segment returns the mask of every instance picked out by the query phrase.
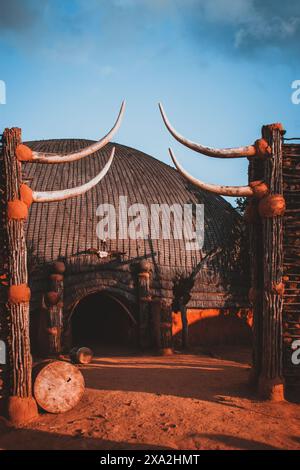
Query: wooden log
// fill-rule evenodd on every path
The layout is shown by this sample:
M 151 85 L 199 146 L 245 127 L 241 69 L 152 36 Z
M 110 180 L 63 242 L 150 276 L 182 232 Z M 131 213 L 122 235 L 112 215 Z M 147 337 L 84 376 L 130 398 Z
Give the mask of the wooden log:
M 88 364 L 92 361 L 93 357 L 93 351 L 89 348 L 85 347 L 81 347 L 79 348 L 75 348 L 71 349 L 70 354 L 70 358 L 73 363 L 78 364 Z
M 33 374 L 33 390 L 36 401 L 40 408 L 50 413 L 62 413 L 70 410 L 76 406 L 84 395 L 85 385 L 84 379 L 79 369 L 70 363 L 62 361 L 46 361 L 34 367 Z
M 9 313 L 10 338 L 8 352 L 11 370 L 10 387 L 10 397 L 8 403 L 8 412 L 10 420 L 16 424 L 21 424 L 32 419 L 37 416 L 37 407 L 32 395 L 32 383 L 31 379 L 32 365 L 29 334 L 29 300 L 16 303 L 8 302 L 7 306 Z M 23 219 L 9 219 L 7 212 L 6 227 L 8 244 L 7 248 L 8 254 L 9 286 L 28 286 L 27 260 L 27 253 Z M 16 147 L 21 141 L 21 129 L 14 128 L 5 130 L 3 136 L 3 163 L 5 176 L 6 196 L 7 208 L 10 201 L 20 200 L 20 187 L 22 180 L 21 164 L 16 157 Z
M 284 400 L 283 358 L 282 343 L 282 321 L 283 297 L 272 286 L 282 283 L 283 263 L 283 220 L 281 216 L 263 218 L 263 237 L 264 245 L 263 262 L 264 284 L 263 309 L 262 322 L 263 331 L 262 346 L 262 358 L 261 371 L 259 381 L 259 393 L 261 398 L 276 401 Z M 282 131 L 272 126 L 264 126 L 262 131 L 263 137 L 268 141 L 272 151 L 271 155 L 265 162 L 265 171 L 264 180 L 267 184 L 269 188 L 270 194 L 283 195 L 282 158 Z
M 249 224 L 249 243 L 250 265 L 251 288 L 254 295 L 252 300 L 253 312 L 253 350 L 252 357 L 253 363 L 249 379 L 250 385 L 255 388 L 258 384 L 259 376 L 261 372 L 262 350 L 262 315 L 263 293 L 263 254 L 262 231 L 262 225 L 261 220 L 259 217 L 258 220 L 252 220 Z M 251 159 L 249 162 L 248 175 L 249 184 L 250 182 L 263 179 L 264 167 L 264 161 Z M 258 201 L 254 200 L 253 199 L 252 204 L 258 205 Z

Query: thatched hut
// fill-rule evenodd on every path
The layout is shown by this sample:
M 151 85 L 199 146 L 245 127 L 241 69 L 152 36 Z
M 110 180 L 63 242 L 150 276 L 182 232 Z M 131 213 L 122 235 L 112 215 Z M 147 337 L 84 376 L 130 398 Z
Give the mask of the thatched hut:
M 187 311 L 187 322 L 194 325 L 190 327 L 191 337 L 201 340 L 192 330 L 201 318 L 235 315 L 241 309 L 247 307 L 248 280 L 245 265 L 245 259 L 241 262 L 240 235 L 240 217 L 230 204 L 221 197 L 200 190 L 187 183 L 175 169 L 138 150 L 114 143 L 116 147 L 116 156 L 108 174 L 95 188 L 80 197 L 57 203 L 42 203 L 31 206 L 27 229 L 28 262 L 32 296 L 31 307 L 32 341 L 34 345 L 45 344 L 44 332 L 61 334 L 62 347 L 66 348 L 78 344 L 108 341 L 116 345 L 129 344 L 138 341 L 142 345 L 151 345 L 153 338 L 153 305 L 160 299 L 176 308 L 176 292 L 182 288 L 185 294 Z M 96 211 L 99 204 L 111 204 L 118 210 L 119 196 L 127 197 L 128 206 L 140 202 L 150 210 L 151 204 L 204 204 L 205 223 L 204 244 L 202 249 L 187 250 L 185 240 L 176 239 L 172 229 L 170 239 L 157 238 L 119 239 L 118 226 L 116 239 L 98 239 L 96 231 L 100 218 Z M 92 156 L 70 164 L 52 165 L 23 165 L 24 178 L 32 189 L 47 190 L 71 187 L 86 182 L 105 165 L 113 144 L 109 144 Z M 62 316 L 57 324 L 47 325 L 47 298 L 47 294 L 53 290 L 49 283 L 53 274 L 53 262 L 62 261 L 65 266 L 61 296 Z M 26 142 L 34 151 L 66 153 L 85 147 L 91 141 L 76 139 L 62 139 Z M 202 340 L 221 341 L 225 334 L 226 326 L 213 323 L 213 335 L 202 331 Z M 182 328 L 181 316 L 173 312 L 173 333 L 179 333 Z M 204 256 L 210 253 L 216 254 L 202 263 Z M 238 336 L 232 330 L 231 337 Z

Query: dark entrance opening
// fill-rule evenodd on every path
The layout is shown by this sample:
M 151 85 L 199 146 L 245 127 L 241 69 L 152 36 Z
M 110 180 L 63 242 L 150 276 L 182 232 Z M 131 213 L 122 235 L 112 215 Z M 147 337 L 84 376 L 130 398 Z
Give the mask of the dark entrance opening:
M 72 317 L 72 340 L 73 346 L 79 347 L 83 346 L 90 347 L 96 352 L 107 351 L 113 351 L 115 352 L 127 350 L 135 350 L 137 347 L 137 324 L 132 314 L 125 304 L 115 297 L 105 293 L 95 293 L 87 296 L 81 300 L 75 308 Z

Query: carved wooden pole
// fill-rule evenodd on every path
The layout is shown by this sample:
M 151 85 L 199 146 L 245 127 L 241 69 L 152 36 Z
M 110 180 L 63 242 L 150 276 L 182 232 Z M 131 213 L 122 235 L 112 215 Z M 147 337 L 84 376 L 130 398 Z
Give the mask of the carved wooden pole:
M 249 293 L 249 300 L 253 308 L 253 363 L 249 379 L 250 385 L 256 388 L 261 370 L 262 346 L 262 322 L 263 288 L 263 246 L 262 225 L 258 210 L 259 197 L 248 199 L 248 204 L 245 213 L 245 219 L 249 226 L 249 241 L 250 269 L 251 287 Z M 249 184 L 253 185 L 255 181 L 259 181 L 263 180 L 264 172 L 264 163 L 262 159 L 257 159 L 249 158 L 249 168 L 248 172 Z
M 22 183 L 21 165 L 16 156 L 16 148 L 21 140 L 21 130 L 17 128 L 5 130 L 3 136 L 3 164 L 5 177 L 7 210 L 5 227 L 7 234 L 8 267 L 9 279 L 7 307 L 9 315 L 9 338 L 8 351 L 11 370 L 10 385 L 10 395 L 8 401 L 8 415 L 13 422 L 19 424 L 29 420 L 37 416 L 37 406 L 32 394 L 31 374 L 32 366 L 29 333 L 29 310 L 30 290 L 28 286 L 27 259 L 26 241 L 24 231 L 24 222 L 28 215 L 28 206 L 31 202 L 26 199 L 26 187 Z
M 161 351 L 160 351 L 162 355 L 169 355 L 173 354 L 173 350 L 172 325 L 172 310 L 171 303 L 164 299 L 162 299 L 160 309 L 161 309 L 160 316 L 161 343 Z
M 65 263 L 57 261 L 53 265 L 53 273 L 49 275 L 50 287 L 50 291 L 48 291 L 44 297 L 44 309 L 47 315 L 46 321 L 47 345 L 47 355 L 53 356 L 60 355 L 62 347 L 61 344 L 61 339 L 63 320 L 63 303 L 64 281 Z
M 107 173 L 114 158 L 115 148 L 111 151 L 110 158 L 103 169 L 92 179 L 86 184 L 69 189 L 54 191 L 32 191 L 26 184 L 22 184 L 21 162 L 41 162 L 47 164 L 70 162 L 83 158 L 102 148 L 112 136 L 120 124 L 125 107 L 124 101 L 117 120 L 111 132 L 98 142 L 79 151 L 68 154 L 62 157 L 32 151 L 28 146 L 21 144 L 21 130 L 17 128 L 6 129 L 2 137 L 1 162 L 4 177 L 2 182 L 4 201 L 0 204 L 5 213 L 5 233 L 7 241 L 5 266 L 7 266 L 7 301 L 3 310 L 3 302 L 0 307 L 0 328 L 4 323 L 5 309 L 7 310 L 9 327 L 8 336 L 8 348 L 11 374 L 10 381 L 10 395 L 8 401 L 8 414 L 11 420 L 18 424 L 38 416 L 36 403 L 32 396 L 31 372 L 32 364 L 29 335 L 29 310 L 30 290 L 28 286 L 27 257 L 24 223 L 28 215 L 28 208 L 32 202 L 38 203 L 59 201 L 83 194 L 98 184 Z
M 264 180 L 269 189 L 269 193 L 259 202 L 259 213 L 262 218 L 264 250 L 263 256 L 264 286 L 262 321 L 263 334 L 262 339 L 262 348 L 261 369 L 259 381 L 259 393 L 262 398 L 279 401 L 284 399 L 283 361 L 282 340 L 282 316 L 284 287 L 282 282 L 283 266 L 283 216 L 285 209 L 285 201 L 283 195 L 282 152 L 282 136 L 283 130 L 280 124 L 264 126 L 262 130 L 263 136 L 268 142 L 271 148 L 271 155 L 265 162 L 265 171 Z
M 146 260 L 144 260 L 139 263 L 138 284 L 139 315 L 139 342 L 141 349 L 145 349 L 149 344 L 148 330 L 149 328 L 149 314 L 151 297 L 150 288 L 150 263 Z
M 161 350 L 161 344 L 160 323 L 160 319 L 161 299 L 158 297 L 154 297 L 151 303 L 151 325 L 152 339 L 155 351 L 157 352 Z
M 172 308 L 171 303 L 167 300 L 159 298 L 161 297 L 156 297 L 152 300 L 151 307 L 151 312 L 152 328 L 154 344 L 156 352 L 162 355 L 169 355 L 173 354 L 172 343 L 173 343 L 172 330 Z

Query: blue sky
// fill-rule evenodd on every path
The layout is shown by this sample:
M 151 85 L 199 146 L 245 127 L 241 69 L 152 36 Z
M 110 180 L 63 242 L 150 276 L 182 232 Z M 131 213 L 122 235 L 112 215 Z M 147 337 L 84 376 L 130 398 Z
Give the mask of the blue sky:
M 233 146 L 250 144 L 260 136 L 261 124 L 282 121 L 287 131 L 287 136 L 300 136 L 300 105 L 293 105 L 291 99 L 291 83 L 300 78 L 299 62 L 300 44 L 300 2 L 269 0 L 72 0 L 0 0 L 0 79 L 7 83 L 7 105 L 0 105 L 0 121 L 2 127 L 18 126 L 22 128 L 24 140 L 71 137 L 98 139 L 110 128 L 115 119 L 122 99 L 126 97 L 127 109 L 123 124 L 114 140 L 144 151 L 170 164 L 167 148 L 171 144 L 180 162 L 195 176 L 210 182 L 237 185 L 247 182 L 247 160 L 220 161 L 197 154 L 175 142 L 163 127 L 156 103 L 162 101 L 173 125 L 185 136 L 210 146 Z

